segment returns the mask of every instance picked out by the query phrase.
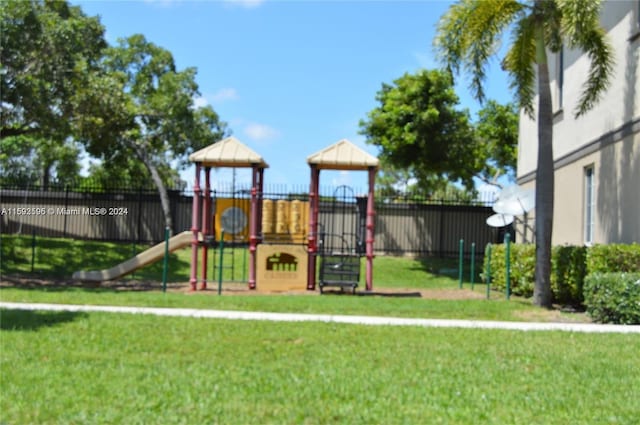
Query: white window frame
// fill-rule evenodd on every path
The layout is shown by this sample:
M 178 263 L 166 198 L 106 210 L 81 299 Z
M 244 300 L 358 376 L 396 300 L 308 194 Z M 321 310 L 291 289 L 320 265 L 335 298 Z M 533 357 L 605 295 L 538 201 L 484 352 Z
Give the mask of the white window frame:
M 584 199 L 583 203 L 584 211 L 584 218 L 583 235 L 585 245 L 589 246 L 594 243 L 595 217 L 596 210 L 595 193 L 595 168 L 593 164 L 584 168 Z

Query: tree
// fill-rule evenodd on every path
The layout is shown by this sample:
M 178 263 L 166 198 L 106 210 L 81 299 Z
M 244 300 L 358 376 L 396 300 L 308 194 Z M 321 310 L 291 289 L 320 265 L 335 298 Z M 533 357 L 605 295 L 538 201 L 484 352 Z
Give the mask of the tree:
M 0 177 L 4 183 L 22 184 L 39 182 L 41 188 L 47 189 L 50 183 L 66 184 L 76 179 L 79 173 L 78 157 L 80 150 L 71 138 L 74 131 L 74 123 L 84 114 L 77 101 L 78 90 L 87 90 L 87 82 L 98 66 L 98 61 L 106 45 L 103 28 L 98 19 L 85 16 L 79 7 L 73 7 L 63 1 L 22 1 L 10 0 L 0 2 L 0 110 L 0 136 L 3 154 L 0 159 Z
M 452 78 L 449 73 L 435 70 L 423 70 L 414 75 L 406 74 L 393 82 L 393 85 L 383 84 L 375 99 L 381 104 L 368 113 L 368 119 L 360 122 L 360 133 L 367 137 L 367 142 L 381 148 L 381 159 L 391 169 L 408 170 L 411 177 L 415 178 L 419 186 L 427 192 L 440 186 L 445 181 L 459 181 L 470 190 L 473 186 L 473 177 L 481 167 L 476 154 L 473 139 L 473 131 L 468 111 L 456 109 L 459 101 L 454 91 Z
M 42 190 L 47 190 L 51 184 L 62 186 L 77 182 L 80 176 L 80 166 L 78 159 L 80 152 L 79 146 L 72 140 L 66 140 L 63 144 L 47 139 L 40 139 L 25 135 L 19 136 L 10 136 L 0 139 L 0 184 L 21 186 L 28 185 L 39 185 Z
M 157 189 L 144 164 L 135 157 L 122 150 L 117 156 L 110 157 L 109 161 L 102 161 L 98 163 L 93 163 L 89 166 L 88 175 L 82 183 L 92 190 L 110 190 L 123 188 L 138 189 Z M 185 182 L 181 181 L 179 173 L 175 168 L 171 168 L 168 164 L 158 164 L 159 168 L 159 173 L 162 177 L 165 187 L 175 190 L 181 190 L 185 188 Z
M 478 120 L 474 125 L 477 141 L 482 147 L 478 150 L 485 154 L 484 167 L 477 177 L 489 184 L 498 185 L 496 179 L 502 175 L 506 175 L 510 181 L 515 181 L 515 172 L 517 161 L 518 131 L 518 107 L 513 103 L 502 105 L 494 100 L 489 100 L 478 113 Z
M 459 100 L 454 91 L 452 77 L 448 72 L 423 70 L 414 75 L 406 74 L 395 81 L 393 86 L 385 84 L 376 96 L 381 105 L 369 113 L 367 121 L 360 121 L 361 133 L 367 135 L 367 142 L 381 147 L 381 173 L 377 181 L 384 197 L 394 197 L 400 194 L 429 199 L 472 200 L 477 196 L 473 179 L 478 178 L 494 185 L 499 174 L 514 175 L 516 160 L 518 115 L 514 104 L 501 105 L 491 100 L 479 113 L 478 123 L 471 124 L 468 111 L 458 109 Z
M 576 117 L 581 116 L 596 104 L 603 91 L 607 88 L 612 72 L 613 54 L 605 33 L 599 22 L 600 1 L 568 0 L 535 0 L 531 2 L 512 0 L 461 0 L 449 9 L 439 22 L 436 37 L 434 42 L 443 62 L 455 75 L 462 68 L 471 75 L 470 88 L 475 97 L 482 102 L 484 98 L 483 84 L 489 59 L 496 53 L 507 31 L 512 30 L 512 43 L 501 64 L 510 77 L 510 87 L 514 90 L 518 106 L 533 119 L 537 112 L 538 136 L 538 151 L 536 181 L 536 265 L 533 301 L 536 305 L 550 307 L 552 300 L 550 281 L 554 186 L 553 123 L 550 82 L 546 51 L 557 52 L 565 45 L 585 51 L 590 62 L 590 69 L 575 112 Z M 537 83 L 538 108 L 533 108 Z
M 106 43 L 104 39 L 104 29 L 98 18 L 85 16 L 79 7 L 73 7 L 63 1 L 10 0 L 0 2 L 0 97 L 0 137 L 27 135 L 48 141 L 64 141 L 72 132 L 72 124 L 82 112 L 75 101 L 76 90 L 86 86 L 87 79 L 96 67 Z
M 166 173 L 174 163 L 177 168 L 185 166 L 188 153 L 224 137 L 226 126 L 211 107 L 194 109 L 194 98 L 199 94 L 195 78 L 196 71 L 193 67 L 178 72 L 170 52 L 148 41 L 140 34 L 120 40 L 117 46 L 106 49 L 101 72 L 94 75 L 89 83 L 102 88 L 102 96 L 95 98 L 95 90 L 79 93 L 79 104 L 86 105 L 85 114 L 77 124 L 87 151 L 104 162 L 127 164 L 121 159 L 131 155 L 144 165 L 158 190 L 167 226 L 172 228 L 172 218 L 166 183 L 172 176 Z
M 408 201 L 422 202 L 428 200 L 433 201 L 472 202 L 476 199 L 478 194 L 475 188 L 471 189 L 467 189 L 459 186 L 443 178 L 436 176 L 428 176 L 426 182 L 419 182 L 412 174 L 409 169 L 403 168 L 397 168 L 383 160 L 380 166 L 380 171 L 376 178 L 377 195 L 383 202 Z

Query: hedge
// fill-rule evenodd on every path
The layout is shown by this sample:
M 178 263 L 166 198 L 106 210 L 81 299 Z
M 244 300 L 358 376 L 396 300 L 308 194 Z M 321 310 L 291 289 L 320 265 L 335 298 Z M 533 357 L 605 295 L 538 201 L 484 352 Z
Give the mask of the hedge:
M 511 294 L 527 297 L 533 296 L 535 264 L 535 245 L 529 244 L 510 244 L 510 265 L 511 269 L 510 282 Z M 492 250 L 491 256 L 485 255 L 484 262 L 484 277 L 486 278 L 488 271 L 488 262 L 491 261 L 491 278 L 493 287 L 498 290 L 503 291 L 506 289 L 506 256 L 504 243 L 497 245 L 491 245 Z
M 586 262 L 587 248 L 583 246 L 556 246 L 552 248 L 551 271 L 551 286 L 554 302 L 562 304 L 578 306 L 582 305 L 584 299 L 583 294 L 583 287 L 586 274 Z
M 631 273 L 640 272 L 640 244 L 635 243 L 633 244 L 620 244 L 594 245 L 588 249 L 586 260 L 587 270 L 588 274 L 596 273 L 619 272 L 624 272 Z
M 640 324 L 640 273 L 602 273 L 598 272 L 587 276 L 584 289 L 585 303 L 588 313 L 594 321 L 605 323 L 628 324 Z
M 640 244 L 610 244 L 608 245 L 595 245 L 591 247 L 577 246 L 556 246 L 552 248 L 551 271 L 551 286 L 554 302 L 579 306 L 584 304 L 584 279 L 589 274 L 603 272 L 640 272 Z M 511 290 L 512 294 L 528 297 L 532 296 L 535 279 L 535 245 L 512 244 L 510 248 L 511 276 Z M 498 290 L 504 291 L 506 283 L 506 270 L 505 245 L 491 245 L 492 250 L 491 257 L 485 254 L 484 265 L 484 275 L 486 279 L 488 262 L 491 261 L 491 275 L 492 285 Z

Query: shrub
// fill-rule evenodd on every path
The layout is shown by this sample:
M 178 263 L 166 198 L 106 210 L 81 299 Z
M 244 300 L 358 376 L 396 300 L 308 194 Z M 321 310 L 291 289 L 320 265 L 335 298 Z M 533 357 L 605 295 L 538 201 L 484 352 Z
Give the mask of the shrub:
M 581 306 L 584 300 L 583 291 L 584 280 L 586 273 L 586 262 L 587 248 L 582 246 L 556 246 L 552 248 L 551 271 L 551 285 L 554 301 L 561 304 L 568 304 L 576 306 Z
M 588 249 L 586 260 L 588 274 L 596 273 L 600 272 L 604 273 L 611 272 L 624 272 L 633 273 L 640 272 L 640 244 L 635 243 L 633 244 L 620 244 L 594 245 Z
M 512 294 L 526 297 L 530 297 L 533 293 L 535 265 L 535 245 L 529 244 L 511 244 L 510 249 L 510 258 L 511 270 L 510 285 Z M 484 266 L 484 276 L 487 276 L 489 260 L 491 267 L 491 281 L 495 289 L 503 291 L 506 289 L 506 262 L 505 245 L 502 244 L 498 245 L 491 245 L 492 249 L 491 256 L 485 255 Z
M 640 324 L 640 273 L 595 273 L 588 275 L 585 280 L 584 295 L 587 312 L 595 321 L 603 323 L 630 324 Z

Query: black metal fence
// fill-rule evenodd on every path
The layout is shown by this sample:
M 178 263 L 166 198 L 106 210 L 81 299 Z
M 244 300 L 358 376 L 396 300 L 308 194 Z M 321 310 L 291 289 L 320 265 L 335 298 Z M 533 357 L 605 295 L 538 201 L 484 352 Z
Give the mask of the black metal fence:
M 69 187 L 62 189 L 40 190 L 12 188 L 0 188 L 0 234 L 35 234 L 42 237 L 58 237 L 80 239 L 131 242 L 157 242 L 164 238 L 164 216 L 157 191 L 145 189 L 124 189 L 107 191 L 76 190 Z M 401 199 L 377 198 L 376 206 L 374 251 L 380 254 L 453 256 L 458 254 L 459 240 L 464 238 L 467 252 L 470 243 L 475 242 L 478 247 L 501 240 L 497 230 L 486 225 L 485 220 L 493 213 L 487 200 L 467 202 L 433 199 Z M 359 234 L 356 198 L 342 199 L 332 187 L 321 190 L 320 221 L 327 233 Z M 169 194 L 174 233 L 191 229 L 193 192 L 170 190 Z M 264 199 L 295 199 L 306 201 L 308 196 L 303 187 L 288 190 L 282 185 L 264 188 Z M 217 198 L 232 198 L 244 203 L 249 197 L 249 187 L 219 188 L 211 194 Z

